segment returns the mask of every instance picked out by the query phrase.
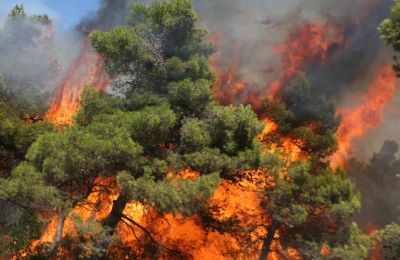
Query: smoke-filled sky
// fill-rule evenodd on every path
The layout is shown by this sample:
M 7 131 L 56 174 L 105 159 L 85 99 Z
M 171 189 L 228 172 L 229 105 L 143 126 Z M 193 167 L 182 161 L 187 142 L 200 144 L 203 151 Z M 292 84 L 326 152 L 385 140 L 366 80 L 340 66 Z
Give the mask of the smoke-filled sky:
M 98 0 L 0 0 L 0 17 L 4 17 L 10 10 L 15 4 L 19 3 L 23 4 L 28 13 L 33 14 L 37 14 L 46 13 L 52 17 L 55 20 L 59 21 L 62 26 L 67 27 L 73 26 L 80 22 L 82 18 L 88 15 L 88 13 L 96 11 L 98 9 L 100 1 Z

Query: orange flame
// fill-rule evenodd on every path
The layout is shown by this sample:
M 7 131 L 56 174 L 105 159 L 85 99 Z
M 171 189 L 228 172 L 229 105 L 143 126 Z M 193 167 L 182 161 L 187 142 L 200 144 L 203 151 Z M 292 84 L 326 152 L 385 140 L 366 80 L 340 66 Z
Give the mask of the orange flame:
M 294 140 L 288 137 L 283 137 L 280 145 L 271 143 L 271 141 L 266 138 L 268 135 L 278 131 L 279 130 L 277 124 L 267 118 L 263 119 L 265 126 L 263 130 L 258 137 L 262 142 L 269 144 L 269 150 L 264 152 L 271 152 L 271 153 L 279 151 L 285 153 L 284 161 L 293 162 L 303 157 L 301 148 L 298 146 Z
M 87 38 L 82 44 L 80 52 L 78 56 L 73 62 L 67 71 L 64 77 L 61 81 L 58 86 L 52 102 L 51 107 L 46 114 L 46 118 L 51 122 L 57 125 L 62 125 L 71 124 L 73 116 L 79 107 L 79 99 L 81 91 L 85 87 L 95 87 L 102 91 L 106 90 L 109 83 L 109 80 L 105 72 L 105 65 L 103 59 L 96 53 L 93 51 Z
M 216 80 L 215 84 L 213 88 L 213 92 L 217 100 L 223 104 L 231 104 L 235 103 L 235 99 L 237 99 L 248 86 L 248 83 L 240 78 L 238 72 L 240 65 L 240 45 L 234 44 L 231 50 L 230 49 L 232 59 L 228 67 L 223 69 L 219 63 L 221 56 L 221 52 L 219 49 L 213 56 L 211 65 L 214 72 L 216 76 Z M 222 33 L 217 33 L 209 38 L 209 42 L 215 45 L 221 42 L 222 37 Z
M 377 75 L 371 84 L 368 90 L 362 98 L 362 104 L 355 108 L 339 108 L 337 112 L 342 116 L 342 121 L 337 133 L 337 138 L 339 145 L 339 149 L 332 159 L 332 167 L 345 166 L 345 162 L 352 148 L 352 142 L 357 138 L 362 136 L 373 129 L 381 123 L 384 110 L 388 103 L 393 99 L 396 92 L 396 84 L 397 78 L 390 64 L 384 64 L 379 70 Z
M 328 56 L 328 52 L 333 46 L 341 44 L 345 41 L 344 32 L 344 26 L 326 23 L 326 22 L 316 20 L 308 22 L 291 34 L 287 40 L 280 44 L 275 46 L 274 49 L 281 57 L 281 76 L 268 86 L 270 99 L 275 99 L 286 82 L 292 78 L 300 71 L 304 69 L 309 65 L 311 61 L 316 61 L 325 62 Z
M 288 39 L 283 42 L 272 47 L 275 52 L 280 56 L 280 73 L 277 79 L 268 84 L 267 88 L 269 97 L 272 99 L 276 98 L 283 86 L 299 72 L 305 69 L 313 62 L 325 62 L 332 47 L 342 44 L 345 40 L 344 33 L 344 25 L 330 24 L 318 20 L 314 20 L 308 22 L 290 34 Z M 238 43 L 233 43 L 229 51 L 230 61 L 225 67 L 221 66 L 221 51 L 219 50 L 212 56 L 212 67 L 216 76 L 216 82 L 214 86 L 213 91 L 217 99 L 224 104 L 231 104 L 240 99 L 245 102 L 250 103 L 256 108 L 260 108 L 261 100 L 264 97 L 262 93 L 250 91 L 248 82 L 242 79 L 239 69 L 241 65 L 240 46 Z M 221 42 L 223 37 L 223 32 L 217 32 L 209 38 L 209 42 L 213 44 L 217 44 Z

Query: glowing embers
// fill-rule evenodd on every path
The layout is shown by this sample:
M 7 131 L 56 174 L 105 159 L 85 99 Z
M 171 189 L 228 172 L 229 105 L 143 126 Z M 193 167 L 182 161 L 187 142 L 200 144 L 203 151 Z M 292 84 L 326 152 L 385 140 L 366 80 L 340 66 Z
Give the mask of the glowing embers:
M 364 135 L 369 131 L 381 124 L 384 110 L 387 105 L 394 97 L 397 91 L 396 87 L 397 79 L 395 74 L 390 64 L 384 64 L 377 68 L 376 76 L 371 83 L 366 93 L 360 97 L 361 104 L 359 106 L 351 108 L 338 108 L 337 113 L 342 116 L 342 121 L 337 133 L 337 138 L 339 146 L 339 151 L 332 157 L 332 167 L 345 166 L 345 164 L 347 157 L 351 151 L 353 143 L 353 140 Z
M 73 116 L 79 107 L 79 99 L 82 89 L 86 87 L 94 87 L 104 92 L 109 84 L 109 80 L 106 74 L 104 62 L 100 56 L 92 50 L 89 40 L 87 38 L 83 43 L 79 55 L 70 66 L 57 88 L 51 104 L 51 107 L 45 117 L 51 122 L 57 125 L 71 124 L 73 120 Z

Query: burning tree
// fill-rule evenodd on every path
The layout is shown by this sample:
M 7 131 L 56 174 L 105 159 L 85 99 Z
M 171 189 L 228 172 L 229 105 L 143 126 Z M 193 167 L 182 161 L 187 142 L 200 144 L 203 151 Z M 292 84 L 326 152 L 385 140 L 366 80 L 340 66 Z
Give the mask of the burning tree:
M 313 167 L 326 167 L 326 159 L 334 153 L 337 149 L 337 143 L 335 135 L 341 119 L 337 117 L 335 113 L 336 109 L 334 101 L 330 99 L 315 86 L 313 86 L 305 74 L 300 73 L 287 87 L 276 101 L 272 101 L 267 98 L 264 102 L 264 112 L 272 121 L 278 125 L 278 133 L 274 132 L 268 137 L 277 140 L 287 137 L 291 139 L 302 151 L 304 156 L 308 157 L 313 163 Z
M 130 248 L 130 255 L 159 255 L 177 253 L 166 245 L 161 245 L 152 227 L 134 219 L 135 212 L 125 212 L 126 205 L 133 202 L 143 206 L 139 213 L 157 214 L 161 216 L 168 213 L 190 216 L 198 212 L 207 210 L 208 200 L 220 181 L 220 176 L 228 179 L 234 169 L 256 168 L 260 164 L 259 145 L 255 137 L 262 129 L 263 125 L 249 106 L 231 107 L 222 107 L 214 103 L 212 95 L 213 78 L 208 61 L 212 48 L 203 42 L 206 32 L 197 26 L 197 19 L 189 1 L 173 1 L 150 5 L 133 5 L 128 25 L 114 28 L 111 32 L 95 32 L 91 36 L 95 49 L 104 56 L 108 71 L 112 77 L 122 76 L 118 85 L 122 98 L 89 90 L 84 91 L 81 103 L 81 108 L 76 117 L 76 124 L 64 130 L 42 135 L 30 148 L 23 163 L 14 170 L 11 177 L 2 182 L 2 198 L 11 199 L 24 207 L 32 209 L 45 218 L 55 218 L 54 235 L 48 248 L 43 251 L 38 245 L 32 248 L 50 257 L 68 253 L 59 248 L 63 239 L 68 239 L 67 219 L 73 209 L 91 207 L 94 212 L 102 203 L 93 203 L 90 199 L 91 194 L 117 194 L 109 213 L 101 218 L 89 217 L 87 221 L 97 220 L 104 232 L 104 236 L 92 237 L 92 247 L 86 250 L 72 245 L 69 252 L 77 252 L 86 256 L 106 253 L 101 248 L 112 250 L 115 245 L 111 236 L 116 233 L 118 225 L 126 225 L 139 235 L 136 247 Z M 188 168 L 191 175 L 179 174 Z M 109 191 L 116 183 L 118 187 L 113 191 Z
M 98 31 L 90 33 L 90 40 L 95 50 L 103 57 L 107 71 L 113 81 L 114 95 L 89 88 L 83 90 L 79 104 L 70 107 L 79 108 L 73 119 L 75 124 L 58 129 L 52 129 L 37 137 L 26 153 L 25 160 L 12 170 L 11 176 L 0 180 L 0 199 L 9 201 L 24 210 L 23 219 L 32 219 L 25 227 L 36 235 L 21 238 L 26 240 L 35 239 L 30 246 L 17 244 L 14 256 L 79 257 L 193 258 L 196 252 L 194 241 L 200 239 L 201 245 L 222 237 L 226 238 L 221 255 L 245 258 L 259 256 L 261 260 L 269 257 L 363 259 L 368 249 L 368 240 L 349 219 L 359 209 L 359 198 L 352 185 L 341 171 L 334 172 L 327 167 L 326 158 L 336 150 L 335 132 L 338 124 L 333 103 L 320 93 L 315 93 L 305 76 L 300 75 L 283 93 L 280 100 L 266 101 L 263 116 L 271 119 L 278 128 L 277 136 L 262 136 L 273 123 L 264 124 L 249 105 L 220 105 L 214 99 L 212 89 L 215 83 L 215 77 L 210 67 L 210 56 L 215 49 L 205 42 L 206 31 L 199 26 L 197 17 L 189 0 L 171 0 L 149 4 L 133 4 L 126 24 L 107 31 Z M 191 241 L 182 240 L 170 230 L 182 223 L 187 224 L 185 232 L 200 229 Z M 288 159 L 285 153 L 274 153 L 286 149 L 278 144 L 281 139 L 300 149 L 301 158 Z M 242 204 L 251 204 L 251 212 L 229 208 L 228 203 L 233 193 L 239 194 L 235 199 Z M 47 224 L 39 240 L 37 234 L 40 229 L 40 220 L 45 220 Z M 18 241 L 10 232 L 2 236 L 13 242 Z M 241 201 L 243 194 L 251 194 L 252 201 Z

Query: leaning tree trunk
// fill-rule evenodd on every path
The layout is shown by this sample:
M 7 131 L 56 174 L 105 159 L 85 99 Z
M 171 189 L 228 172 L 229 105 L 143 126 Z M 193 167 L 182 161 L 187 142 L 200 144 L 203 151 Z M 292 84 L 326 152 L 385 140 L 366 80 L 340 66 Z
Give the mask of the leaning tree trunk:
M 266 260 L 271 249 L 271 245 L 274 239 L 275 234 L 276 230 L 274 227 L 270 227 L 268 230 L 268 232 L 263 241 L 263 244 L 262 249 L 260 253 L 259 259 L 262 260 Z
M 108 230 L 109 231 L 107 231 L 110 236 L 104 240 L 98 241 L 96 247 L 102 248 L 106 250 L 109 248 L 112 241 L 111 237 L 114 233 L 116 227 L 122 218 L 124 209 L 129 201 L 129 196 L 123 191 L 121 191 L 121 192 L 117 199 L 113 201 L 113 205 L 111 211 L 107 217 L 102 221 L 102 226 Z M 93 256 L 89 258 L 95 260 L 99 259 L 99 257 L 97 256 Z
M 122 191 L 117 199 L 113 202 L 113 206 L 111 211 L 108 216 L 102 221 L 103 227 L 106 227 L 110 229 L 110 234 L 113 234 L 116 227 L 123 215 L 123 212 L 126 206 L 129 201 L 129 196 L 123 191 Z
M 64 223 L 66 219 L 67 213 L 66 215 L 62 209 L 60 209 L 58 216 L 56 231 L 53 241 L 53 242 L 49 250 L 48 257 L 54 256 L 56 254 L 57 250 L 62 238 L 62 235 L 64 227 Z

